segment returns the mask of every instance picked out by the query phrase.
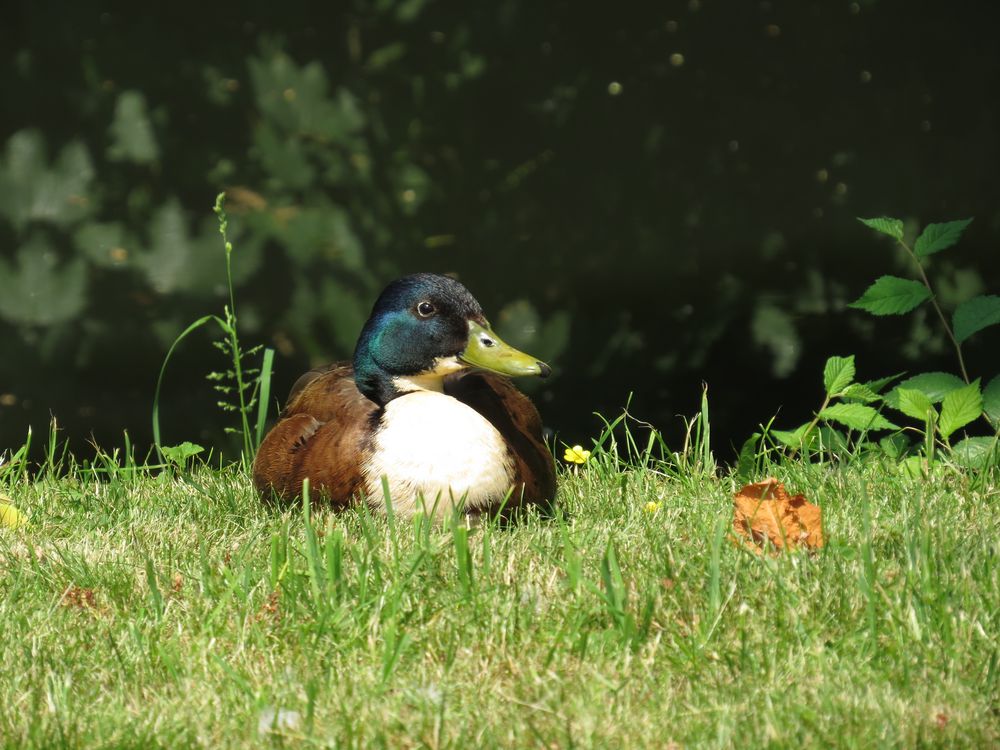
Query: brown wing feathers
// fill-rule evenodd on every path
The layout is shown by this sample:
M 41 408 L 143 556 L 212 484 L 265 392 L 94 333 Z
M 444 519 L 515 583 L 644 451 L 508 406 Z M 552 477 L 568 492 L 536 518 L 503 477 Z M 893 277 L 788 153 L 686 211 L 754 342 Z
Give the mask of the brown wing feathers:
M 345 507 L 362 486 L 361 463 L 370 446 L 370 418 L 379 408 L 359 392 L 355 385 L 351 368 L 345 365 L 335 365 L 324 369 L 311 371 L 297 381 L 279 421 L 263 441 L 254 463 L 254 481 L 261 494 L 273 491 L 281 497 L 289 500 L 301 494 L 302 480 L 308 476 L 314 492 L 326 496 L 334 507 Z

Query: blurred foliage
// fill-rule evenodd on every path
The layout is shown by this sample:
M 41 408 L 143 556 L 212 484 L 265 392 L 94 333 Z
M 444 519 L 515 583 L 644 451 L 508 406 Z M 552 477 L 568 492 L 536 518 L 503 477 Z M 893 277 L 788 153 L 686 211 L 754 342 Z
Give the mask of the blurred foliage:
M 326 5 L 250 2 L 236 9 L 183 2 L 150 12 L 119 3 L 15 3 L 0 31 L 4 96 L 0 134 L 0 448 L 19 443 L 29 422 L 41 429 L 53 411 L 74 437 L 116 443 L 123 427 L 144 442 L 154 377 L 166 348 L 188 320 L 222 307 L 226 269 L 210 206 L 215 192 L 227 189 L 242 336 L 277 347 L 276 395 L 309 365 L 349 355 L 374 297 L 388 279 L 416 269 L 455 273 L 475 292 L 505 339 L 555 363 L 558 378 L 531 386 L 548 423 L 570 436 L 586 434 L 594 409 L 614 413 L 634 390 L 633 410 L 665 426 L 696 408 L 699 380 L 712 381 L 717 439 L 733 445 L 782 405 L 809 404 L 811 385 L 797 390 L 831 351 L 847 347 L 880 373 L 948 354 L 940 335 L 923 317 L 880 329 L 845 307 L 868 277 L 873 240 L 852 217 L 908 211 L 922 224 L 946 216 L 979 215 L 962 251 L 936 267 L 946 306 L 1000 285 L 998 265 L 984 262 L 1000 235 L 997 180 L 1000 104 L 979 95 L 997 84 L 1000 62 L 989 5 L 939 12 L 898 2 L 639 2 L 614 7 L 509 0 L 474 5 L 420 0 L 355 0 Z M 222 440 L 205 374 L 220 365 L 207 340 L 187 345 L 163 396 L 166 439 Z M 996 360 L 997 345 L 970 342 L 969 357 Z M 759 380 L 753 400 L 745 396 L 746 369 Z

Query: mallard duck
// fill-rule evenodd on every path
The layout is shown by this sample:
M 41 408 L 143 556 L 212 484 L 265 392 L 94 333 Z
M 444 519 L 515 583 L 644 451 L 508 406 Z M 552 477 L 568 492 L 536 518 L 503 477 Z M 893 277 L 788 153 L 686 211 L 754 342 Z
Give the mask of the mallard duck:
M 510 515 L 530 505 L 550 511 L 555 495 L 554 460 L 543 439 L 541 421 L 535 406 L 505 376 L 549 376 L 550 366 L 504 343 L 493 331 L 478 302 L 460 282 L 444 276 L 422 273 L 401 278 L 388 285 L 378 298 L 358 340 L 352 363 L 337 363 L 307 372 L 296 381 L 278 421 L 262 442 L 253 466 L 254 482 L 260 494 L 290 500 L 301 495 L 304 480 L 309 477 L 311 492 L 338 510 L 362 499 L 376 509 L 385 508 L 384 480 L 395 512 L 409 517 L 421 510 L 442 517 L 456 509 L 471 515 Z

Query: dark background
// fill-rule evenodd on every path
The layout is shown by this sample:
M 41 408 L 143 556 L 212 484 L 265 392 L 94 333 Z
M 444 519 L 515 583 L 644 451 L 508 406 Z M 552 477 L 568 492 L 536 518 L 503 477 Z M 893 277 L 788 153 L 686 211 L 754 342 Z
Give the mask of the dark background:
M 275 395 L 281 399 L 296 376 L 310 365 L 348 356 L 376 293 L 403 272 L 430 270 L 457 274 L 480 300 L 503 337 L 554 364 L 555 378 L 528 386 L 548 424 L 567 442 L 585 442 L 600 429 L 594 411 L 614 417 L 634 392 L 631 412 L 678 436 L 681 415 L 697 411 L 702 381 L 710 385 L 713 439 L 722 457 L 780 409 L 777 426 L 799 425 L 819 405 L 825 357 L 856 353 L 860 378 L 957 367 L 928 307 L 904 318 L 878 320 L 846 307 L 879 274 L 912 272 L 899 252 L 854 219 L 885 214 L 905 219 L 909 233 L 928 222 L 976 216 L 959 246 L 932 259 L 931 274 L 946 309 L 978 293 L 1000 293 L 998 177 L 1000 130 L 998 15 L 990 3 L 822 2 L 449 2 L 385 0 L 335 3 L 177 3 L 145 13 L 133 3 L 4 2 L 0 50 L 0 451 L 22 444 L 29 423 L 40 434 L 54 413 L 76 452 L 86 455 L 91 437 L 104 447 L 120 445 L 124 428 L 138 445 L 149 445 L 153 387 L 167 347 L 187 324 L 206 313 L 220 313 L 226 300 L 224 255 L 211 208 L 217 191 L 228 189 L 239 320 L 244 344 L 276 347 Z M 166 443 L 190 439 L 216 448 L 235 446 L 205 374 L 227 367 L 206 331 L 184 341 L 168 372 L 162 407 Z M 971 374 L 989 379 L 1000 369 L 997 334 L 986 330 L 965 346 Z

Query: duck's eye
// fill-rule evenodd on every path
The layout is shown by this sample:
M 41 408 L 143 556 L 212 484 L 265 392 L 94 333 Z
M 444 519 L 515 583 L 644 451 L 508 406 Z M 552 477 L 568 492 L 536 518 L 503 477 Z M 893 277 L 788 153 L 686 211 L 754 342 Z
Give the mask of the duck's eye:
M 431 317 L 436 311 L 435 305 L 428 301 L 423 301 L 418 303 L 416 309 L 419 316 L 426 318 Z

